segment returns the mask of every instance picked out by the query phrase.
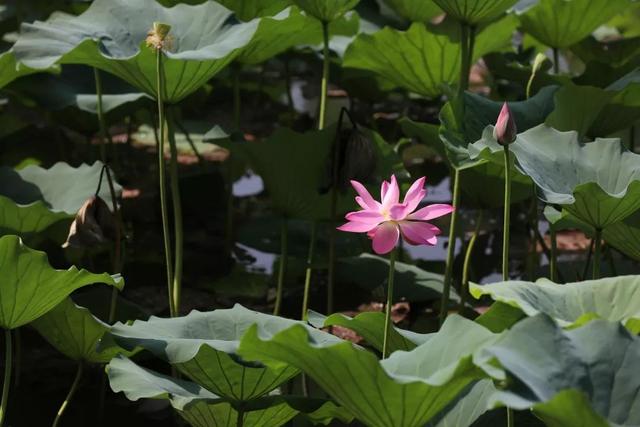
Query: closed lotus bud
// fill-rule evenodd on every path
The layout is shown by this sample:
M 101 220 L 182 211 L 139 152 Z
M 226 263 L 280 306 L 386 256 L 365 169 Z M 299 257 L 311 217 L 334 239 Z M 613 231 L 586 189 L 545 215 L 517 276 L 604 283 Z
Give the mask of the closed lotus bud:
M 97 196 L 91 196 L 82 206 L 77 213 L 75 218 L 70 227 L 69 233 L 66 242 L 61 246 L 66 247 L 85 249 L 101 245 L 113 239 L 115 232 L 115 220 L 114 216 L 103 199 Z
M 171 50 L 172 38 L 169 34 L 171 30 L 171 26 L 167 24 L 158 22 L 154 22 L 151 30 L 147 33 L 146 43 L 148 47 L 158 50 Z
M 506 102 L 505 102 L 501 110 L 493 131 L 493 136 L 499 144 L 504 146 L 512 143 L 516 140 L 517 130 L 513 116 Z

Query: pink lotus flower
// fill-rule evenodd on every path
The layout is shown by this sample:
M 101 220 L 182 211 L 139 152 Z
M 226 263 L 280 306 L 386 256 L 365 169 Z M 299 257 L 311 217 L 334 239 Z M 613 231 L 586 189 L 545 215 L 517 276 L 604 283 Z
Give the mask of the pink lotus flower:
M 515 121 L 507 102 L 504 103 L 494 128 L 494 137 L 499 144 L 504 146 L 515 142 L 517 135 L 517 129 Z
M 347 223 L 337 228 L 342 231 L 367 233 L 372 240 L 373 249 L 378 254 L 385 254 L 391 252 L 397 244 L 401 234 L 407 243 L 414 245 L 435 245 L 441 230 L 426 221 L 449 214 L 454 210 L 453 206 L 446 204 L 434 204 L 415 210 L 428 192 L 424 189 L 425 178 L 423 177 L 414 182 L 407 192 L 402 203 L 399 202 L 400 191 L 396 178 L 392 175 L 390 182 L 384 181 L 381 187 L 381 202 L 376 201 L 362 184 L 356 181 L 350 182 L 358 194 L 355 200 L 364 210 L 351 212 L 346 215 Z

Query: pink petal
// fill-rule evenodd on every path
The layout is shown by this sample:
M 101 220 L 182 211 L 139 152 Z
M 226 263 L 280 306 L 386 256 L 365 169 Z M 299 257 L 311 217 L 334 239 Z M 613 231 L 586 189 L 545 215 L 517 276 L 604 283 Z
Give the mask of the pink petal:
M 433 204 L 420 209 L 407 217 L 407 219 L 412 220 L 420 220 L 425 221 L 440 217 L 448 214 L 454 211 L 455 208 L 453 206 L 446 204 Z
M 388 190 L 390 183 L 385 180 L 383 180 L 381 187 L 381 201 L 385 199 L 384 198 Z
M 400 190 L 395 176 L 392 174 L 390 184 L 388 184 L 388 188 L 385 193 L 382 200 L 382 210 L 388 211 L 392 206 L 399 203 Z
M 366 209 L 370 209 L 369 207 L 360 196 L 356 196 L 355 199 L 356 202 L 361 208 Z
M 426 190 L 423 189 L 425 182 L 425 177 L 422 177 L 414 182 L 409 189 L 404 197 L 403 204 L 409 206 L 411 211 L 415 210 L 426 194 Z
M 361 233 L 369 232 L 378 226 L 376 224 L 357 222 L 347 222 L 341 226 L 337 227 L 337 230 L 348 232 L 352 232 Z
M 439 234 L 439 229 L 431 224 L 422 222 L 412 221 L 401 221 L 399 225 L 403 236 L 407 242 L 413 245 L 429 245 L 434 246 L 437 242 L 437 234 Z
M 362 208 L 367 209 L 378 210 L 381 204 L 375 200 L 371 195 L 363 184 L 354 180 L 351 180 L 351 184 L 358 194 L 364 204 L 364 205 L 359 202 L 357 197 L 356 200 Z
M 390 218 L 396 221 L 400 221 L 405 219 L 412 211 L 411 207 L 403 203 L 401 204 L 397 204 L 392 206 L 389 210 L 389 214 Z
M 399 238 L 399 230 L 397 224 L 390 222 L 385 222 L 377 227 L 373 236 L 373 244 L 372 242 L 373 250 L 378 254 L 386 254 L 392 251 L 398 242 Z
M 384 217 L 377 211 L 365 210 L 360 211 L 350 212 L 344 217 L 349 221 L 360 222 L 364 223 L 377 225 L 384 221 Z

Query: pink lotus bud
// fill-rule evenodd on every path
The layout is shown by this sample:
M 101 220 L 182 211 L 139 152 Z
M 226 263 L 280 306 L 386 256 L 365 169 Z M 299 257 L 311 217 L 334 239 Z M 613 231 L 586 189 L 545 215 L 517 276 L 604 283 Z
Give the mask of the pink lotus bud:
M 513 116 L 508 106 L 507 102 L 505 102 L 501 110 L 493 131 L 493 135 L 499 144 L 504 146 L 512 143 L 516 140 L 517 130 Z

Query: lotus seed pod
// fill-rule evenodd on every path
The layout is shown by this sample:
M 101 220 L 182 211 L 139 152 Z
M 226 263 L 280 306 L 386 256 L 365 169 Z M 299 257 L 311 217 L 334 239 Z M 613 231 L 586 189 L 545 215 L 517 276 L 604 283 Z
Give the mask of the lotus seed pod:
M 147 33 L 146 43 L 148 47 L 158 50 L 168 50 L 171 48 L 172 38 L 169 34 L 171 30 L 171 26 L 168 24 L 158 22 L 154 22 L 151 30 Z
M 500 145 L 508 145 L 512 143 L 516 140 L 517 132 L 517 128 L 510 109 L 509 108 L 507 103 L 505 102 L 501 110 L 493 131 L 493 136 Z
M 114 216 L 103 199 L 97 196 L 93 196 L 87 199 L 77 213 L 75 218 L 70 227 L 69 233 L 66 241 L 62 246 L 65 248 L 69 247 L 82 249 L 86 249 L 101 245 L 113 239 L 115 232 L 115 220 Z
M 351 180 L 366 182 L 370 181 L 375 172 L 377 162 L 375 149 L 372 142 L 365 133 L 358 128 L 349 128 L 341 131 L 328 157 L 325 177 L 319 191 L 323 195 L 333 187 L 343 190 L 349 187 Z M 339 150 L 338 154 L 334 150 Z M 337 172 L 333 169 L 337 167 Z

